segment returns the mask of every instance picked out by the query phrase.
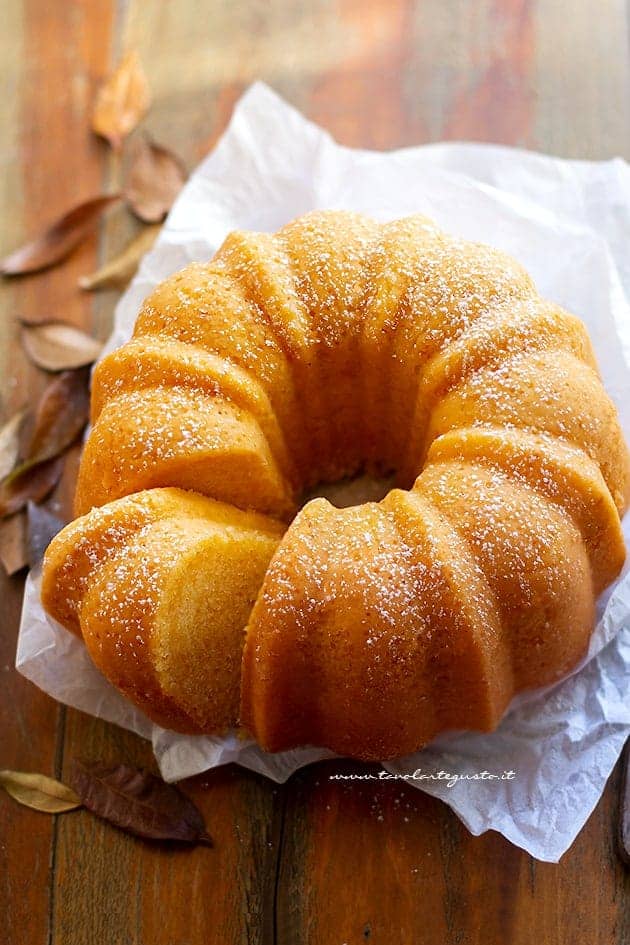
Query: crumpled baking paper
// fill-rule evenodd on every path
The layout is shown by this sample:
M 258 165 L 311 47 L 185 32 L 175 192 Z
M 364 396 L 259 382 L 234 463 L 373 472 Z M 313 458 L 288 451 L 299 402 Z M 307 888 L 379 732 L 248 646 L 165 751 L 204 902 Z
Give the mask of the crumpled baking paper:
M 566 161 L 518 150 L 475 144 L 440 144 L 379 153 L 343 148 L 259 82 L 243 96 L 221 141 L 191 177 L 172 210 L 155 248 L 146 256 L 135 279 L 119 303 L 108 351 L 128 339 L 141 301 L 157 282 L 191 261 L 209 259 L 233 228 L 271 231 L 312 208 L 342 208 L 366 212 L 381 221 L 421 211 L 455 234 L 492 244 L 516 256 L 532 274 L 542 294 L 584 318 L 597 352 L 605 386 L 616 402 L 626 436 L 630 441 L 630 254 L 630 169 L 621 159 L 599 162 Z M 383 766 L 389 773 L 414 777 L 407 782 L 447 802 L 474 835 L 493 828 L 540 860 L 555 861 L 567 850 L 596 804 L 630 730 L 630 577 L 625 573 L 599 602 L 597 626 L 587 659 L 573 675 L 548 690 L 518 696 L 497 732 L 490 735 L 453 733 L 438 739 L 426 750 Z M 186 737 L 155 726 L 106 682 L 88 658 L 83 644 L 45 615 L 38 600 L 38 575 L 31 575 L 27 585 L 17 653 L 17 669 L 56 699 L 151 738 L 163 777 L 173 781 L 234 761 L 282 783 L 299 767 L 332 754 L 309 748 L 271 755 L 237 738 Z

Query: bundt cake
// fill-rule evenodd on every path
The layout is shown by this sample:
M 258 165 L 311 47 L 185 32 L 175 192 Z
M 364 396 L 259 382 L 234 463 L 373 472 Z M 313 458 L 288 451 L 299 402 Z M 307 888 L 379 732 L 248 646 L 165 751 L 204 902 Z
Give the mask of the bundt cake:
M 237 724 L 270 751 L 311 744 L 367 760 L 411 753 L 447 729 L 493 730 L 515 692 L 550 683 L 569 671 L 584 656 L 593 627 L 595 597 L 619 574 L 625 554 L 620 522 L 630 490 L 628 455 L 613 405 L 602 386 L 583 322 L 540 298 L 523 268 L 499 251 L 448 236 L 419 215 L 382 225 L 358 214 L 330 211 L 306 214 L 274 234 L 231 233 L 211 263 L 191 265 L 159 286 L 142 306 L 131 341 L 105 358 L 94 371 L 91 430 L 82 458 L 76 496 L 77 519 L 54 539 L 44 561 L 42 600 L 50 615 L 82 637 L 101 671 L 156 722 L 184 732 L 219 733 Z M 318 497 L 297 510 L 307 489 L 364 471 L 376 477 L 395 473 L 399 484 L 381 500 L 341 509 Z

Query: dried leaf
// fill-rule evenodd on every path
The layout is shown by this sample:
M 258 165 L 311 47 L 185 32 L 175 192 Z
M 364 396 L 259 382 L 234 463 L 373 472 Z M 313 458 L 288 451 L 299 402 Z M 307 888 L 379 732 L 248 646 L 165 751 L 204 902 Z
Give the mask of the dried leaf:
M 59 456 L 36 464 L 25 463 L 0 483 L 0 518 L 12 515 L 24 507 L 30 500 L 38 502 L 44 499 L 52 490 L 60 479 L 63 470 L 64 460 Z
M 21 335 L 22 343 L 30 359 L 36 366 L 49 371 L 60 371 L 85 366 L 94 362 L 102 350 L 102 343 L 75 327 L 61 322 L 51 321 L 36 325 L 26 325 L 22 327 Z
M 29 326 L 38 325 L 57 320 L 48 313 L 37 310 L 36 311 L 24 313 L 17 315 L 17 320 L 20 324 Z
M 126 200 L 132 211 L 144 222 L 154 223 L 163 221 L 186 180 L 187 174 L 182 161 L 171 151 L 146 138 L 142 138 L 137 145 L 129 173 L 129 179 L 125 191 Z
M 52 490 L 60 478 L 63 468 L 63 459 L 61 455 L 78 437 L 89 417 L 89 368 L 83 368 L 73 371 L 63 372 L 46 387 L 38 404 L 31 433 L 21 462 L 0 484 L 0 518 L 10 515 L 24 507 L 29 500 L 40 502 Z
M 22 410 L 9 419 L 0 430 L 0 481 L 9 474 L 13 468 L 17 459 L 20 441 L 20 432 L 26 411 Z
M 37 407 L 34 425 L 25 453 L 23 465 L 27 464 L 31 466 L 59 455 L 76 440 L 86 424 L 89 417 L 89 368 L 82 368 L 61 373 L 45 388 Z
M 90 276 L 86 276 L 79 279 L 79 286 L 85 290 L 92 290 L 107 287 L 113 287 L 122 288 L 128 283 L 135 273 L 142 258 L 152 247 L 161 228 L 157 226 L 151 226 L 143 229 L 138 236 L 130 242 L 124 251 Z
M 10 576 L 16 573 L 29 564 L 28 555 L 25 516 L 19 512 L 9 517 L 0 521 L 0 560 L 6 572 Z
M 149 85 L 136 51 L 129 51 L 124 57 L 117 68 L 104 83 L 98 91 L 92 119 L 92 127 L 95 133 L 105 138 L 115 150 L 120 148 L 123 140 L 136 126 L 148 109 L 151 99 Z
M 38 811 L 56 814 L 73 810 L 81 806 L 80 799 L 74 791 L 59 781 L 41 774 L 4 770 L 0 770 L 0 784 L 8 794 L 21 804 Z
M 119 200 L 121 195 L 115 194 L 93 198 L 78 205 L 64 215 L 48 228 L 45 232 L 0 261 L 0 272 L 6 276 L 19 275 L 40 271 L 61 261 L 80 243 L 95 226 L 106 209 Z
M 64 523 L 44 507 L 29 500 L 27 507 L 26 548 L 27 562 L 31 568 L 35 567 L 41 560 L 48 546 L 53 538 L 63 527 Z
M 70 782 L 87 808 L 99 816 L 128 832 L 145 839 L 170 840 L 191 843 L 211 843 L 201 813 L 191 800 L 173 785 L 169 785 L 150 773 L 124 764 L 110 767 L 99 764 L 89 765 L 75 761 L 72 768 Z

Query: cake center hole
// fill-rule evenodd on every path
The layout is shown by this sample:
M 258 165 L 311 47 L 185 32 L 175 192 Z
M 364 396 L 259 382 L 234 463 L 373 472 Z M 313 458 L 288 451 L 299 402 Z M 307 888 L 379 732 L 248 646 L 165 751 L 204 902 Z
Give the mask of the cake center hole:
M 354 477 L 350 477 L 331 483 L 320 483 L 303 495 L 301 505 L 305 504 L 312 499 L 319 497 L 324 497 L 333 505 L 339 508 L 343 508 L 362 504 L 366 502 L 379 502 L 394 486 L 394 475 L 378 479 L 365 473 Z

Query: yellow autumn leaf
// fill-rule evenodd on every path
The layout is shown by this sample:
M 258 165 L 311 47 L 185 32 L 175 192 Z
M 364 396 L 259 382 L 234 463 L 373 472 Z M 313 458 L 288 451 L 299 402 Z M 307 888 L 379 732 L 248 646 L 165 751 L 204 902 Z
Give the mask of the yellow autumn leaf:
M 122 288 L 128 283 L 135 273 L 142 258 L 152 247 L 161 228 L 159 225 L 145 227 L 127 246 L 122 253 L 106 263 L 99 269 L 90 275 L 81 277 L 78 282 L 81 289 L 90 291 L 102 288 Z
M 125 55 L 118 67 L 104 83 L 98 91 L 92 118 L 92 127 L 95 133 L 105 138 L 115 150 L 119 149 L 124 139 L 137 125 L 148 109 L 151 99 L 149 85 L 137 52 L 132 50 Z
M 58 781 L 42 774 L 7 770 L 0 770 L 0 786 L 13 798 L 21 804 L 41 812 L 52 813 L 60 813 L 72 810 L 80 807 L 82 802 L 76 793 L 70 788 Z

